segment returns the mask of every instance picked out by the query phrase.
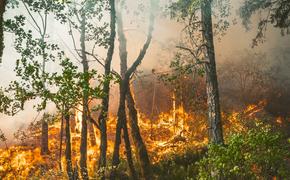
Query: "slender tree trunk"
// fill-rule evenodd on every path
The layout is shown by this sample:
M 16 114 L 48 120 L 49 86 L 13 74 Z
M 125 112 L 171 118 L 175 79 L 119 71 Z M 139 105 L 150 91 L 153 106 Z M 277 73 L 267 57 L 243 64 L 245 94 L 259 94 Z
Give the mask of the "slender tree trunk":
M 105 168 L 106 166 L 107 143 L 107 126 L 106 122 L 108 118 L 109 99 L 110 85 L 110 81 L 106 81 L 104 84 L 103 91 L 105 95 L 102 100 L 102 108 L 98 120 L 100 128 L 100 137 L 101 135 L 100 142 L 100 150 L 99 165 L 99 169 L 101 168 Z M 111 17 L 110 24 L 110 29 L 109 48 L 107 54 L 107 58 L 105 64 L 105 76 L 106 76 L 110 75 L 111 71 L 111 64 L 113 56 L 114 51 L 114 47 L 116 32 L 116 19 L 115 4 L 115 0 L 110 0 L 110 19 Z M 101 179 L 105 179 L 104 173 L 103 169 L 101 174 Z
M 63 135 L 63 127 L 64 121 L 63 123 L 64 119 L 63 113 L 62 112 L 61 119 L 61 123 L 60 138 L 59 153 L 59 161 L 60 159 L 59 166 L 61 172 L 62 170 L 62 149 Z
M 138 117 L 137 110 L 135 106 L 135 102 L 131 92 L 130 87 L 129 88 L 127 94 L 127 106 L 129 110 L 129 122 L 131 130 L 131 133 L 136 150 L 137 154 L 137 158 L 139 162 L 140 163 L 142 176 L 147 180 L 149 180 L 153 179 L 152 172 L 151 164 L 149 158 L 146 146 L 143 140 L 139 129 L 138 122 Z
M 122 16 L 120 11 L 121 10 L 117 11 L 117 17 L 118 17 L 117 21 L 118 29 L 117 27 L 119 39 L 119 52 L 120 58 L 121 76 L 123 80 L 125 78 L 125 74 L 127 70 L 127 50 L 126 52 L 127 46 L 127 42 L 123 31 L 123 27 Z M 126 114 L 122 114 L 122 117 L 124 117 L 123 130 L 123 136 L 125 144 L 127 160 L 130 171 L 131 177 L 134 179 L 138 179 L 136 171 L 134 165 L 132 155 L 131 145 L 129 137 L 127 122 L 126 111 L 127 110 L 121 112 Z M 125 102 L 120 102 L 120 104 L 124 105 L 125 103 L 126 98 L 122 97 L 122 101 L 124 101 Z M 123 84 L 127 87 L 123 87 L 127 89 L 128 88 L 126 83 L 124 80 Z M 120 93 L 123 92 L 126 94 L 121 88 L 121 85 L 120 87 Z
M 119 155 L 121 140 L 121 134 L 124 122 L 126 122 L 125 100 L 126 94 L 126 89 L 124 85 L 124 80 L 122 80 L 120 84 L 120 95 L 119 102 L 118 115 L 116 129 L 115 141 L 113 155 L 112 164 L 113 168 L 110 177 L 110 179 L 115 179 L 116 177 L 116 170 L 115 168 L 119 165 L 120 161 L 120 153 Z
M 203 36 L 206 46 L 206 54 L 208 58 L 209 63 L 205 65 L 206 71 L 206 84 L 207 96 L 208 112 L 209 134 L 209 138 L 212 143 L 223 144 L 224 140 L 223 139 L 223 135 L 221 117 L 219 97 L 218 82 L 217 78 L 216 65 L 215 54 L 212 25 L 212 13 L 211 6 L 212 0 L 203 0 L 201 4 L 201 11 L 203 32 Z
M 82 122 L 81 136 L 80 155 L 80 165 L 81 175 L 84 180 L 88 180 L 87 159 L 87 129 L 88 109 L 88 93 L 86 89 L 88 89 L 89 84 L 89 80 L 88 77 L 85 81 L 83 89 L 83 103 Z M 81 47 L 82 58 L 83 70 L 84 73 L 87 73 L 89 69 L 87 58 L 85 50 L 86 50 L 85 43 L 85 26 L 86 22 L 85 20 L 86 18 L 84 13 L 82 13 L 81 16 L 81 35 L 80 39 Z
M 42 137 L 41 154 L 44 155 L 49 154 L 48 141 L 48 123 L 45 119 L 46 113 L 44 113 L 42 121 Z M 42 30 L 44 31 L 41 35 L 41 44 L 42 62 L 42 75 L 46 74 L 45 73 L 46 67 L 46 59 L 47 59 L 45 54 L 45 50 L 44 43 L 45 45 L 44 38 L 44 37 L 46 33 L 46 29 Z M 42 79 L 43 83 L 43 88 L 46 89 L 46 80 L 43 75 Z
M 88 122 L 88 127 L 90 140 L 90 144 L 91 146 L 95 146 L 96 144 L 96 140 L 95 131 L 92 123 L 90 122 Z
M 70 117 L 71 133 L 75 133 L 76 131 L 76 124 L 75 111 L 74 111 L 72 115 Z
M 138 178 L 134 165 L 132 155 L 131 145 L 129 137 L 127 122 L 126 113 L 125 116 L 124 120 L 125 120 L 123 124 L 123 136 L 125 145 L 126 153 L 127 160 L 130 172 L 131 177 L 133 178 L 131 179 L 137 180 Z
M 44 117 L 46 116 L 44 114 L 42 121 L 41 119 L 42 128 L 41 143 L 41 155 L 45 155 L 49 154 L 48 141 L 48 123 L 45 119 Z
M 135 107 L 135 103 L 130 90 L 129 83 L 125 84 L 127 90 L 126 94 L 127 106 L 129 110 L 129 122 L 131 129 L 131 133 L 136 150 L 138 160 L 141 166 L 142 176 L 146 179 L 152 179 L 152 175 L 151 166 L 148 155 L 146 147 L 140 134 L 140 132 L 138 124 L 138 120 L 137 111 Z M 119 45 L 119 54 L 121 62 L 120 66 L 121 68 L 121 74 L 122 78 L 125 78 L 125 76 L 127 69 L 127 42 L 123 29 L 122 15 L 120 11 L 118 11 L 117 16 L 118 16 L 117 23 L 118 27 Z M 127 124 L 125 124 L 125 128 L 127 129 Z M 124 133 L 124 138 L 125 136 L 125 131 Z M 128 161 L 130 158 L 129 156 Z M 131 152 L 131 147 L 130 150 Z
M 3 27 L 4 19 L 4 15 L 6 3 L 6 0 L 0 0 L 0 63 L 2 62 L 2 58 L 4 47 L 4 31 Z
M 72 152 L 71 147 L 71 140 L 70 123 L 70 116 L 68 111 L 66 111 L 65 114 L 65 118 L 66 126 L 65 124 L 66 140 L 66 147 L 65 151 L 66 159 L 66 167 L 67 173 L 69 180 L 72 180 L 73 178 L 73 172 L 72 163 L 71 150 Z

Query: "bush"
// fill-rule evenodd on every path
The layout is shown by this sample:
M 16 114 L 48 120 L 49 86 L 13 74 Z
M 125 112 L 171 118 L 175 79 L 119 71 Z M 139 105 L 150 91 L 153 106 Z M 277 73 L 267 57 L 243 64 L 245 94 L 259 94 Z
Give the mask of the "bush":
M 188 149 L 182 153 L 180 152 L 169 154 L 162 160 L 153 166 L 154 174 L 158 177 L 155 179 L 164 180 L 171 180 L 192 179 L 197 176 L 198 172 L 198 170 L 196 164 L 203 156 L 205 153 L 205 149 L 194 150 L 192 149 Z
M 227 145 L 209 145 L 207 154 L 202 160 L 197 163 L 199 172 L 198 175 L 198 179 L 270 179 L 276 177 L 285 179 L 290 177 L 289 168 L 289 159 L 290 155 L 289 150 L 289 142 L 279 133 L 273 132 L 269 126 L 265 126 L 260 124 L 255 129 L 251 130 L 244 134 L 235 134 L 229 137 Z

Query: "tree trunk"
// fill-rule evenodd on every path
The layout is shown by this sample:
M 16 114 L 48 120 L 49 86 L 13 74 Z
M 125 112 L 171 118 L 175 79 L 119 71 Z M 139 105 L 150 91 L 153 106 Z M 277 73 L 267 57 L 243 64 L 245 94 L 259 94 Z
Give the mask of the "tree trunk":
M 218 82 L 217 77 L 216 69 L 215 54 L 212 25 L 212 13 L 211 6 L 212 0 L 203 0 L 201 4 L 201 14 L 202 18 L 203 36 L 206 46 L 206 56 L 208 57 L 209 63 L 205 65 L 206 73 L 206 84 L 207 96 L 208 112 L 209 134 L 209 138 L 212 143 L 223 144 L 224 140 L 223 139 L 223 133 L 222 129 L 221 116 L 219 98 Z
M 70 116 L 68 111 L 66 111 L 65 114 L 65 118 L 66 126 L 65 124 L 66 140 L 66 147 L 65 151 L 66 159 L 66 167 L 67 173 L 69 180 L 72 180 L 73 178 L 73 170 L 72 165 L 71 148 L 71 140 L 70 123 Z
M 110 85 L 110 81 L 106 81 L 104 84 L 103 91 L 105 95 L 102 100 L 102 108 L 98 120 L 100 128 L 100 149 L 99 166 L 99 170 L 106 167 L 106 163 L 107 143 L 107 126 L 106 122 L 108 118 L 109 99 Z M 115 30 L 116 22 L 115 1 L 116 0 L 110 0 L 110 29 L 109 47 L 105 64 L 105 76 L 106 76 L 110 75 L 111 71 L 111 64 L 113 56 L 114 50 L 114 46 L 116 33 Z M 104 171 L 102 170 L 100 176 L 101 174 L 101 179 L 104 179 Z
M 0 63 L 2 62 L 2 58 L 4 47 L 4 31 L 3 27 L 4 19 L 4 15 L 6 3 L 6 0 L 0 0 Z
M 48 141 L 48 124 L 44 117 L 43 117 L 42 121 L 41 119 L 42 127 L 41 143 L 41 155 L 45 155 L 49 154 Z
M 150 162 L 148 156 L 147 150 L 145 144 L 144 144 L 141 136 L 140 133 L 138 125 L 138 120 L 137 111 L 135 107 L 135 103 L 130 90 L 129 83 L 129 82 L 125 84 L 127 90 L 126 94 L 127 106 L 129 110 L 129 122 L 131 129 L 131 133 L 136 150 L 138 160 L 141 166 L 142 176 L 146 179 L 152 179 L 152 175 Z M 122 15 L 120 11 L 117 11 L 117 17 L 118 15 L 117 23 L 118 27 L 119 45 L 119 54 L 121 62 L 120 66 L 121 68 L 121 74 L 122 78 L 125 78 L 125 76 L 127 69 L 127 41 L 123 30 L 123 26 Z M 127 125 L 125 122 L 125 127 L 124 132 L 127 128 Z M 125 131 L 124 133 L 124 138 L 125 136 Z M 130 157 L 129 158 L 127 157 L 128 161 Z M 121 93 L 121 88 L 120 91 Z M 130 150 L 131 152 L 131 147 Z
M 124 34 L 123 29 L 122 15 L 120 11 L 119 9 L 117 12 L 117 17 L 118 17 L 117 21 L 118 29 L 117 27 L 119 39 L 119 51 L 121 72 L 121 78 L 123 79 L 125 78 L 125 74 L 127 70 L 127 43 L 126 38 Z M 123 136 L 125 144 L 127 160 L 130 171 L 131 177 L 134 179 L 138 179 L 138 178 L 134 165 L 132 155 L 131 145 L 129 137 L 127 122 L 126 111 L 127 110 L 121 112 L 126 114 L 122 114 L 122 117 L 124 117 L 123 130 L 124 134 Z M 125 97 L 122 97 L 122 101 L 125 101 L 119 103 L 125 106 L 126 95 L 125 89 L 128 89 L 128 83 L 126 83 L 126 79 L 123 83 L 124 86 L 122 86 L 123 90 L 122 90 L 120 85 L 120 96 L 124 91 L 124 95 Z
M 126 116 L 125 105 L 126 89 L 124 85 L 124 80 L 122 80 L 120 84 L 120 95 L 119 102 L 118 115 L 116 129 L 115 141 L 113 155 L 112 164 L 113 168 L 110 177 L 110 179 L 115 179 L 116 177 L 116 169 L 120 162 L 120 155 L 119 155 L 121 140 L 121 133 L 123 126 L 124 122 L 126 122 Z
M 75 119 L 76 115 L 75 113 L 76 113 L 74 110 L 73 114 L 70 115 L 70 121 L 71 129 L 71 133 L 75 133 L 76 131 L 76 117 Z
M 94 128 L 92 123 L 90 122 L 88 122 L 89 135 L 90 139 L 90 144 L 91 146 L 95 146 L 96 144 L 96 138 Z
M 81 175 L 84 180 L 88 180 L 87 159 L 87 129 L 88 109 L 88 94 L 87 90 L 89 85 L 89 81 L 88 76 L 86 80 L 85 78 L 85 82 L 83 85 L 83 99 L 82 126 L 81 133 L 80 158 L 80 165 Z M 89 69 L 86 53 L 85 40 L 85 27 L 86 23 L 85 19 L 86 19 L 84 12 L 81 15 L 81 34 L 80 41 L 81 45 L 82 61 L 83 69 L 83 73 L 87 73 Z
M 143 141 L 142 136 L 141 136 L 138 124 L 138 117 L 137 110 L 135 106 L 135 102 L 130 89 L 129 87 L 127 94 L 127 106 L 129 110 L 129 122 L 131 130 L 131 133 L 136 150 L 137 154 L 137 158 L 139 162 L 140 163 L 142 176 L 147 180 L 149 180 L 153 179 L 151 165 L 146 147 L 146 146 Z
M 125 145 L 126 153 L 127 160 L 130 172 L 132 179 L 137 180 L 138 178 L 134 165 L 132 155 L 131 145 L 129 137 L 128 129 L 127 124 L 127 120 L 125 117 L 124 121 L 125 120 L 124 124 L 123 125 L 123 136 Z M 126 113 L 125 116 L 126 117 Z
M 59 161 L 60 159 L 59 166 L 61 172 L 62 170 L 62 149 L 63 135 L 63 127 L 64 121 L 63 123 L 64 119 L 63 113 L 62 112 L 61 119 L 61 123 L 60 138 L 59 153 Z

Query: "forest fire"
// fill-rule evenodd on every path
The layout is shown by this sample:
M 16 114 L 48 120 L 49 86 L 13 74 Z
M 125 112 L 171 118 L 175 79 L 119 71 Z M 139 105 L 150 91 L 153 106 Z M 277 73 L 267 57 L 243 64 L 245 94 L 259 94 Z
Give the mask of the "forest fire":
M 0 179 L 55 179 L 82 180 L 99 179 L 103 180 L 132 179 L 156 180 L 221 179 L 288 179 L 290 175 L 290 118 L 290 67 L 289 38 L 285 36 L 290 34 L 290 1 L 226 0 L 227 1 L 197 0 L 91 0 L 50 1 L 36 0 L 0 0 L 0 71 L 5 76 L 1 76 L 0 99 Z M 279 29 L 283 37 L 277 36 L 275 29 Z
M 139 125 L 142 129 L 142 135 L 147 145 L 153 163 L 157 163 L 171 153 L 176 152 L 183 152 L 188 147 L 202 148 L 208 143 L 206 119 L 203 115 L 189 114 L 184 110 L 183 106 L 173 107 L 172 110 L 166 113 L 161 113 L 156 120 L 152 121 L 148 119 L 143 115 L 139 114 Z M 31 147 L 18 145 L 12 146 L 7 149 L 1 149 L 0 156 L 0 176 L 7 178 L 20 177 L 27 178 L 32 174 L 42 176 L 61 177 L 61 172 L 59 168 L 60 161 L 63 167 L 65 167 L 65 156 L 59 161 L 59 143 L 60 123 L 57 122 L 49 126 L 49 146 L 50 154 L 46 156 L 40 156 L 40 147 L 37 147 L 39 136 L 29 140 L 34 142 L 35 146 Z M 246 132 L 248 128 L 247 123 L 240 121 L 242 115 L 244 120 L 248 118 L 252 121 L 258 114 L 262 112 L 265 102 L 261 102 L 256 105 L 250 105 L 240 112 L 233 112 L 227 115 L 223 113 L 223 118 L 226 119 L 225 124 L 225 133 L 230 132 Z M 98 148 L 100 142 L 98 130 L 96 131 L 96 146 L 88 146 L 88 167 L 91 177 L 96 176 L 93 172 L 97 165 L 97 161 L 99 156 L 99 152 Z M 80 130 L 76 130 L 81 126 L 76 125 L 72 132 L 72 148 L 73 160 L 72 158 L 73 167 L 76 167 L 80 157 L 79 151 L 80 145 Z M 110 116 L 108 123 L 109 138 L 108 145 L 108 153 L 113 153 L 113 148 L 114 132 L 116 125 L 116 117 Z M 79 124 L 81 120 L 81 112 L 76 110 L 72 120 Z M 276 121 L 280 124 L 280 118 L 279 116 Z M 66 149 L 63 143 L 63 151 Z M 123 146 L 121 152 L 125 152 Z M 121 153 L 123 159 L 125 154 Z M 60 172 L 58 173 L 51 173 L 53 172 Z

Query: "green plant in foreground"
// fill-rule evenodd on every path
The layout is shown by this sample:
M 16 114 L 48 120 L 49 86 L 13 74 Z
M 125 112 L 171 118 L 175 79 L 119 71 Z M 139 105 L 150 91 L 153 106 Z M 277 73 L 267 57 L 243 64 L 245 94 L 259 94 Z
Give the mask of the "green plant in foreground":
M 290 177 L 289 167 L 289 163 L 290 151 L 289 153 L 290 144 L 280 133 L 272 131 L 271 127 L 258 124 L 256 128 L 249 131 L 245 134 L 235 134 L 229 137 L 227 144 L 226 146 L 212 144 L 208 146 L 208 151 L 205 157 L 197 163 L 199 171 L 198 179 L 260 179 L 269 179 L 276 177 L 284 179 L 285 178 Z

